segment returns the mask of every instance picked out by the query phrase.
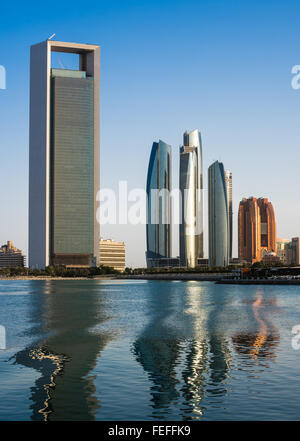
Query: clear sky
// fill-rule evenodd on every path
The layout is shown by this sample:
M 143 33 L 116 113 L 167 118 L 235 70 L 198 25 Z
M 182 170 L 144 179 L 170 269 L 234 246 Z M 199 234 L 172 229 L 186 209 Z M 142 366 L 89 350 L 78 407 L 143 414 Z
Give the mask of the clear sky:
M 172 145 L 173 163 L 173 186 L 178 184 L 179 148 L 184 130 L 200 129 L 203 142 L 205 197 L 207 192 L 207 168 L 216 158 L 233 172 L 234 224 L 234 255 L 237 256 L 236 221 L 239 200 L 244 196 L 268 197 L 274 205 L 279 237 L 300 236 L 299 178 L 300 140 L 300 91 L 291 88 L 292 66 L 300 63 L 300 30 L 299 23 L 300 5 L 297 0 L 273 1 L 190 0 L 130 1 L 101 0 L 84 2 L 73 1 L 47 2 L 2 2 L 0 14 L 0 65 L 5 66 L 7 73 L 7 90 L 0 90 L 0 245 L 10 239 L 27 254 L 28 151 L 29 89 L 29 45 L 45 40 L 55 32 L 57 40 L 97 44 L 101 45 L 101 187 L 116 188 L 119 180 L 127 180 L 129 188 L 145 188 L 147 168 L 152 142 L 161 139 Z M 140 266 L 145 265 L 145 226 L 116 226 L 102 226 L 101 235 L 127 242 L 127 265 Z M 177 231 L 174 231 L 174 255 L 178 254 Z M 207 231 L 207 198 L 205 204 L 205 222 Z M 205 239 L 207 251 L 207 233 Z

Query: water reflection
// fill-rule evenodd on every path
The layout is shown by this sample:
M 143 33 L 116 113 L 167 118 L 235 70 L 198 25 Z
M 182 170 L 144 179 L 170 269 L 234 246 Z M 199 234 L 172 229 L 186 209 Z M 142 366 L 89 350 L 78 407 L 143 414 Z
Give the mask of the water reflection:
M 198 283 L 157 285 L 157 290 L 153 290 L 149 295 L 148 302 L 149 321 L 142 333 L 133 344 L 133 351 L 137 360 L 143 367 L 152 383 L 150 390 L 153 410 L 152 417 L 163 418 L 172 413 L 172 409 L 180 399 L 183 403 L 180 416 L 184 419 L 201 417 L 206 408 L 201 404 L 205 393 L 220 396 L 226 394 L 226 388 L 224 384 L 229 374 L 230 366 L 230 352 L 225 336 L 221 317 L 226 311 L 226 305 L 230 300 L 230 295 L 222 302 L 209 302 L 205 288 Z
M 95 412 L 101 406 L 95 394 L 94 377 L 89 375 L 95 366 L 100 353 L 114 336 L 110 332 L 104 332 L 98 333 L 93 329 L 109 319 L 107 308 L 107 296 L 102 296 L 98 285 L 85 281 L 83 285 L 78 281 L 43 281 L 32 283 L 31 292 L 30 315 L 34 324 L 30 332 L 35 337 L 43 335 L 36 343 L 14 355 L 16 364 L 32 368 L 39 372 L 40 376 L 31 389 L 32 413 L 32 420 L 90 420 L 95 418 Z
M 277 301 L 276 297 L 266 297 L 262 288 L 258 288 L 253 297 L 245 303 L 250 304 L 250 311 L 249 313 L 252 317 L 252 326 L 248 332 L 237 332 L 232 338 L 235 349 L 239 354 L 248 356 L 249 360 L 257 361 L 257 363 L 262 364 L 266 367 L 269 365 L 265 361 L 269 359 L 272 360 L 276 358 L 276 348 L 279 344 L 280 340 L 280 336 L 279 332 L 274 325 L 271 318 L 280 311 L 277 305 Z

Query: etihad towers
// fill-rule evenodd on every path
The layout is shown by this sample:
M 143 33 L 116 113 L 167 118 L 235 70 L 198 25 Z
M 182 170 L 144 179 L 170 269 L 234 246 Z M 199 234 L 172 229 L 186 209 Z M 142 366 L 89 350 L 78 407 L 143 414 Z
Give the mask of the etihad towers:
M 229 242 L 229 259 L 232 259 L 233 234 L 233 213 L 232 192 L 232 172 L 229 170 L 225 170 L 225 182 L 227 193 L 228 213 L 228 220 L 229 234 L 228 238 Z
M 99 135 L 99 84 L 100 50 L 99 46 L 46 40 L 31 47 L 30 78 L 29 203 L 29 267 L 43 268 L 49 265 L 59 265 L 81 267 L 98 265 L 99 225 L 96 219 L 96 197 L 99 190 Z M 73 70 L 61 69 L 53 69 L 51 65 L 51 56 L 53 52 L 78 54 L 78 68 Z
M 171 201 L 170 197 L 171 187 L 171 146 L 160 140 L 157 142 L 153 142 L 148 169 L 146 189 L 147 195 L 147 216 L 146 235 L 147 245 L 146 258 L 148 267 L 153 266 L 157 259 L 171 258 Z
M 202 154 L 202 148 L 201 135 L 198 129 L 189 132 L 185 132 L 183 136 L 183 145 L 180 149 L 180 160 L 179 183 L 181 195 L 181 221 L 179 229 L 180 261 L 181 266 L 196 267 L 198 258 L 203 258 L 203 177 Z
M 216 161 L 208 168 L 208 194 L 209 240 L 209 265 L 212 267 L 226 267 L 229 263 L 229 227 L 228 204 L 228 198 L 225 180 L 225 173 L 223 163 Z

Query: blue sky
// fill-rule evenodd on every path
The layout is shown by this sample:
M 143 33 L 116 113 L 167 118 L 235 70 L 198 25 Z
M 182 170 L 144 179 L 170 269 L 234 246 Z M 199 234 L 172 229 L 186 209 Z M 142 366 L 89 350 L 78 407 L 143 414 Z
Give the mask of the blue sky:
M 118 180 L 127 180 L 129 188 L 144 188 L 148 163 L 152 142 L 161 139 L 172 145 L 174 187 L 178 182 L 178 148 L 185 130 L 200 129 L 203 141 L 205 197 L 207 186 L 207 168 L 216 158 L 233 171 L 233 187 L 235 230 L 239 199 L 253 195 L 268 197 L 273 203 L 277 219 L 278 237 L 300 236 L 299 178 L 300 140 L 300 92 L 291 88 L 291 67 L 300 63 L 300 38 L 299 20 L 300 6 L 297 1 L 107 1 L 85 2 L 53 1 L 50 7 L 44 2 L 12 2 L 1 5 L 0 28 L 0 65 L 5 66 L 7 73 L 7 90 L 0 90 L 0 208 L 0 245 L 10 239 L 27 253 L 28 149 L 29 88 L 29 53 L 30 45 L 44 40 L 55 32 L 57 40 L 97 44 L 101 45 L 101 187 L 117 188 Z M 104 226 L 101 230 L 102 236 L 125 241 L 127 246 L 127 265 L 144 265 L 145 239 L 145 226 Z M 174 256 L 178 253 L 177 231 L 174 231 Z M 207 206 L 205 201 L 205 223 L 207 227 Z M 234 254 L 237 255 L 235 239 Z

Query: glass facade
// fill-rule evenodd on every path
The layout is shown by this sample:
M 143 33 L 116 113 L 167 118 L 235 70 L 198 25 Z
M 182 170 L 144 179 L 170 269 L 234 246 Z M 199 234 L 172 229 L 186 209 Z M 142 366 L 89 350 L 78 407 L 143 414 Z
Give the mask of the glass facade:
M 152 148 L 149 163 L 146 188 L 147 194 L 147 224 L 146 229 L 147 251 L 146 250 L 147 265 L 149 264 L 148 259 L 170 258 L 171 254 L 171 205 L 170 201 L 171 181 L 171 147 L 160 140 L 158 143 L 154 142 Z
M 179 244 L 180 242 L 180 261 L 182 266 L 195 267 L 199 258 L 203 258 L 203 183 L 202 160 L 202 145 L 200 131 L 197 129 L 189 133 L 185 132 L 183 136 L 184 146 L 180 148 L 180 167 L 179 176 L 182 201 L 181 208 L 181 218 Z
M 226 188 L 224 168 L 223 164 L 217 161 L 209 167 L 208 174 L 208 188 L 209 222 L 209 265 L 212 267 L 219 267 L 228 266 L 229 262 L 229 222 L 228 209 L 227 192 Z
M 233 258 L 232 257 L 232 253 L 233 235 L 233 214 L 232 209 L 233 211 L 232 202 L 232 172 L 228 170 L 225 170 L 225 179 L 227 194 L 228 209 L 229 223 L 229 259 Z
M 94 239 L 94 86 L 93 79 L 81 74 L 74 77 L 74 72 L 67 76 L 68 71 L 62 71 L 63 75 L 56 70 L 51 80 L 51 116 L 52 120 L 51 129 L 51 233 L 51 250 L 52 258 L 58 255 L 93 255 Z

